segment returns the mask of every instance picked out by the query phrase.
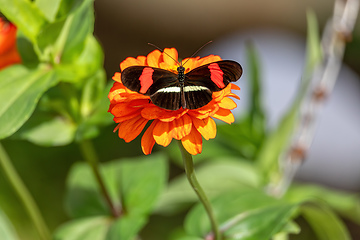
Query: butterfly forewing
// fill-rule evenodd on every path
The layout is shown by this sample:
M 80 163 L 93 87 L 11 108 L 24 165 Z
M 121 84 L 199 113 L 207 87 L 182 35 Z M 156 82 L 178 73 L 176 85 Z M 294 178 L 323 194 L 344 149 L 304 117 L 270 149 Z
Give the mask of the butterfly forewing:
M 234 61 L 227 60 L 215 62 L 201 66 L 192 70 L 186 74 L 186 83 L 193 85 L 202 86 L 206 87 L 213 92 L 215 91 L 219 91 L 223 89 L 231 82 L 235 82 L 241 77 L 242 73 L 242 68 L 240 64 Z
M 124 85 L 129 89 L 140 93 L 146 95 L 150 95 L 150 90 L 153 88 L 158 88 L 163 85 L 167 82 L 169 83 L 177 81 L 177 74 L 163 69 L 150 67 L 146 66 L 132 66 L 125 69 L 121 72 L 121 80 Z

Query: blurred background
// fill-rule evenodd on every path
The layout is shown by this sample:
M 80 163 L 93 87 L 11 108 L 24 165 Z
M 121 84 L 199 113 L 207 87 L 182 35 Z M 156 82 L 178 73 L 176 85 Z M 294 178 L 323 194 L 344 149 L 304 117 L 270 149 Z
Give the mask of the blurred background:
M 274 126 L 292 101 L 300 80 L 304 64 L 306 31 L 306 11 L 311 8 L 318 18 L 320 29 L 324 27 L 326 22 L 332 15 L 334 1 L 324 0 L 299 0 L 295 1 L 279 0 L 268 1 L 262 0 L 247 1 L 229 0 L 193 0 L 171 1 L 165 0 L 139 1 L 96 0 L 95 5 L 95 33 L 105 52 L 105 67 L 109 80 L 119 68 L 119 63 L 130 56 L 146 55 L 155 49 L 146 43 L 153 43 L 161 48 L 174 47 L 178 50 L 180 59 L 190 56 L 205 43 L 213 40 L 199 55 L 218 54 L 224 59 L 237 60 L 244 67 L 244 74 L 238 84 L 241 88 L 236 114 L 240 116 L 246 110 L 247 98 L 247 74 L 245 58 L 244 43 L 249 40 L 253 41 L 261 58 L 263 89 L 264 95 L 263 99 L 269 121 L 269 129 Z M 298 173 L 297 179 L 301 181 L 315 182 L 345 190 L 360 191 L 360 60 L 360 25 L 358 20 L 351 43 L 347 47 L 344 63 L 333 93 L 319 115 L 317 132 L 307 160 Z M 3 144 L 12 158 L 16 167 L 41 207 L 45 218 L 49 220 L 50 227 L 54 228 L 67 219 L 63 207 L 63 198 L 65 190 L 65 178 L 71 164 L 82 158 L 76 145 L 47 148 L 39 147 L 25 141 L 5 140 Z M 112 133 L 115 124 L 104 129 L 101 135 L 94 140 L 99 155 L 104 161 L 120 157 L 137 155 L 141 152 L 139 139 L 127 144 Z M 0 174 L 1 202 L 10 218 L 15 218 L 28 229 L 27 215 L 23 213 L 20 203 L 4 177 Z
M 258 50 L 262 64 L 262 77 L 264 89 L 264 101 L 270 128 L 276 125 L 279 119 L 289 106 L 297 90 L 304 64 L 306 31 L 306 10 L 313 10 L 318 18 L 321 32 L 332 13 L 334 1 L 323 0 L 291 1 L 282 0 L 266 1 L 247 1 L 225 0 L 220 2 L 215 0 L 201 1 L 188 0 L 176 1 L 124 1 L 103 0 L 95 2 L 96 16 L 95 34 L 101 42 L 105 52 L 105 67 L 109 77 L 119 70 L 119 63 L 129 56 L 145 55 L 154 49 L 148 42 L 155 44 L 161 48 L 174 47 L 178 49 L 180 58 L 185 58 L 191 55 L 206 42 L 213 40 L 199 55 L 218 54 L 224 59 L 231 59 L 240 62 L 244 68 L 244 74 L 238 84 L 242 89 L 238 103 L 237 114 L 246 111 L 247 101 L 247 79 L 244 43 L 249 40 L 254 42 Z M 307 160 L 298 173 L 298 179 L 323 183 L 334 187 L 355 190 L 360 190 L 360 110 L 359 106 L 360 100 L 360 62 L 358 57 L 360 52 L 359 38 L 360 24 L 356 24 L 353 40 L 348 46 L 340 76 L 332 94 L 319 116 L 318 127 L 315 139 Z

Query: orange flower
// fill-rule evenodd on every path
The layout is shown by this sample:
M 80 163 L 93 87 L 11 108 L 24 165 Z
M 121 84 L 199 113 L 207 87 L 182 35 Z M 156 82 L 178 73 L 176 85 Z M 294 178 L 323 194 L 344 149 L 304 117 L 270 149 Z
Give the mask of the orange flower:
M 148 122 L 152 121 L 142 137 L 141 144 L 144 154 L 150 154 L 155 143 L 164 146 L 169 145 L 173 138 L 181 141 L 184 147 L 190 154 L 195 155 L 202 152 L 202 138 L 208 140 L 216 137 L 216 125 L 213 118 L 218 119 L 230 124 L 234 121 L 234 117 L 230 110 L 236 108 L 236 103 L 228 97 L 240 98 L 236 95 L 231 93 L 231 89 L 240 90 L 240 88 L 233 84 L 229 84 L 226 88 L 218 92 L 214 92 L 212 96 L 212 101 L 206 105 L 200 108 L 191 110 L 182 108 L 173 111 L 160 108 L 152 103 L 149 97 L 127 89 L 121 82 L 121 73 L 117 72 L 112 79 L 116 81 L 113 85 L 108 96 L 110 100 L 110 105 L 109 112 L 114 115 L 114 121 L 118 124 L 114 131 L 118 130 L 118 136 L 128 142 L 136 138 L 143 130 Z M 136 59 L 131 57 L 124 60 L 120 65 L 121 71 L 130 66 L 147 66 L 165 69 L 177 73 L 178 64 L 173 59 L 178 60 L 178 54 L 175 48 L 168 48 L 164 50 L 168 55 L 156 50 L 146 56 L 138 56 Z M 198 57 L 183 60 L 182 63 L 186 63 L 184 67 L 186 68 L 185 73 L 199 66 L 222 60 L 219 56 L 211 55 L 203 58 Z
M 0 18 L 0 69 L 1 69 L 9 65 L 10 65 L 21 62 L 21 59 L 16 46 L 16 30 L 17 32 L 16 26 Z

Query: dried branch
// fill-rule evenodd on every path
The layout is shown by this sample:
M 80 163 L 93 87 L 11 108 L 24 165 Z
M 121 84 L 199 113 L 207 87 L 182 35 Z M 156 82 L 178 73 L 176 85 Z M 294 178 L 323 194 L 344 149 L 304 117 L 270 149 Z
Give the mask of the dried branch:
M 316 127 L 316 118 L 325 101 L 331 93 L 338 76 L 342 63 L 346 43 L 351 40 L 351 35 L 355 24 L 359 9 L 359 0 L 335 0 L 333 17 L 328 22 L 324 31 L 321 44 L 323 53 L 322 61 L 314 72 L 311 80 L 308 95 L 301 104 L 300 115 L 301 121 L 289 149 L 286 150 L 279 162 L 283 164 L 283 175 L 281 180 L 276 187 L 272 189 L 272 193 L 277 196 L 281 196 L 286 192 L 294 177 L 299 167 L 304 160 L 313 140 Z

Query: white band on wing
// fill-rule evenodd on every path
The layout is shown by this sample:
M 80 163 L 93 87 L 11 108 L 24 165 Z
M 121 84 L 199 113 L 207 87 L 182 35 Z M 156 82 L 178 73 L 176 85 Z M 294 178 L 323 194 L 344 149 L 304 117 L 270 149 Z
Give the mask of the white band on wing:
M 199 91 L 206 90 L 210 90 L 206 87 L 202 86 L 185 86 L 184 88 L 184 92 Z
M 176 86 L 171 86 L 173 87 L 168 87 L 162 88 L 157 91 L 158 93 L 162 92 L 163 93 L 179 93 L 181 91 L 180 87 Z M 184 92 L 187 92 L 209 90 L 207 87 L 201 86 L 185 86 L 184 88 Z
M 180 87 L 174 86 L 172 87 L 167 87 L 159 89 L 157 92 L 170 93 L 179 93 L 180 91 Z

